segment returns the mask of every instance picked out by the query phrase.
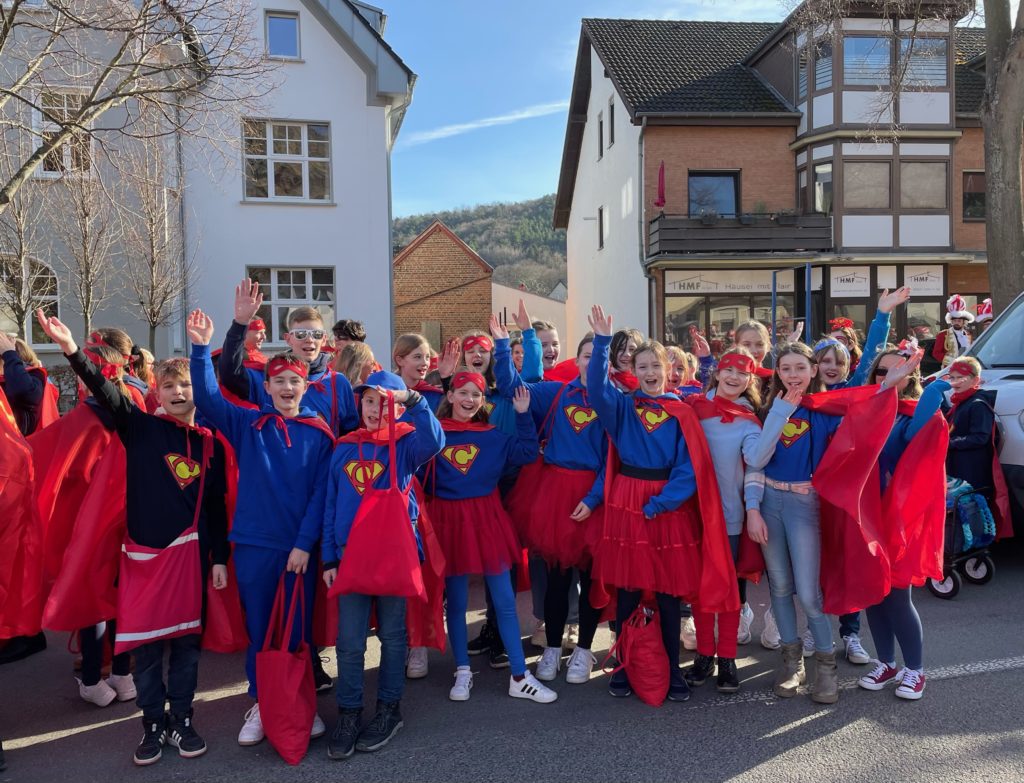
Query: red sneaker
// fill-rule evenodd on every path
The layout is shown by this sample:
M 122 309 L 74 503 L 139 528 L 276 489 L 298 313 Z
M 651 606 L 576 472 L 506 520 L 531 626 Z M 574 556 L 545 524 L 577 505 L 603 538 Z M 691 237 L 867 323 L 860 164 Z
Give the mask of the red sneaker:
M 901 683 L 904 670 L 900 670 L 883 662 L 877 662 L 877 666 L 869 673 L 859 678 L 857 684 L 861 687 L 868 690 L 877 691 L 884 689 L 891 682 Z
M 925 676 L 921 671 L 904 669 L 902 680 L 896 691 L 896 696 L 903 699 L 912 700 L 918 700 L 922 698 L 925 687 Z

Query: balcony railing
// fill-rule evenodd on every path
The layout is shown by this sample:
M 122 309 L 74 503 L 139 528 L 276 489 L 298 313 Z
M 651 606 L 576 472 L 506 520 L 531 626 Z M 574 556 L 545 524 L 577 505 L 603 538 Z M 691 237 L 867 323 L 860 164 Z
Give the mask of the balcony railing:
M 823 215 L 745 215 L 737 217 L 702 216 L 696 218 L 661 214 L 649 222 L 648 256 L 706 253 L 829 251 L 833 247 L 832 217 Z

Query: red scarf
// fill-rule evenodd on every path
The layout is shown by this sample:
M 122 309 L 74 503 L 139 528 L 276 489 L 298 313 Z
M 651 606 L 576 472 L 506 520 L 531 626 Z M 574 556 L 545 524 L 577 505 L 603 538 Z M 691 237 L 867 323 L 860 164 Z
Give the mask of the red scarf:
M 700 419 L 719 418 L 722 423 L 731 423 L 737 418 L 743 419 L 754 422 L 760 427 L 761 421 L 752 410 L 736 402 L 729 401 L 718 395 L 711 399 L 701 395 L 689 395 L 683 399 L 692 406 Z
M 461 422 L 451 418 L 444 418 L 440 419 L 441 428 L 446 432 L 468 432 L 466 431 L 478 432 L 487 431 L 495 428 L 494 426 L 484 422 L 473 421 L 465 422 Z
M 918 399 L 901 399 L 898 401 L 897 414 L 912 417 L 914 416 L 918 403 Z
M 639 387 L 639 381 L 633 373 L 628 371 L 621 371 L 612 369 L 609 374 L 610 378 L 628 391 L 636 391 Z
M 356 444 L 371 443 L 375 445 L 388 444 L 388 427 L 384 426 L 372 431 L 360 426 L 361 427 L 339 438 L 337 443 L 352 443 Z M 406 422 L 395 422 L 395 428 L 396 442 L 414 430 L 414 426 Z
M 952 422 L 954 414 L 960 404 L 970 399 L 979 390 L 980 386 L 976 386 L 963 392 L 955 393 L 951 395 L 952 407 L 946 412 L 945 417 L 948 422 Z
M 426 393 L 443 393 L 443 389 L 437 387 L 427 383 L 421 379 L 414 386 L 410 387 L 412 391 L 415 391 L 421 394 Z

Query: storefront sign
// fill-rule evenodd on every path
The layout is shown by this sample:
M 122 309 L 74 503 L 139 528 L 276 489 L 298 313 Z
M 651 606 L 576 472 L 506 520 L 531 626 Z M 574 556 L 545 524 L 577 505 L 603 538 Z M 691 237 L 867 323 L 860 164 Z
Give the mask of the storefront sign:
M 772 270 L 668 270 L 665 276 L 665 289 L 667 294 L 724 294 L 747 293 L 772 293 Z M 794 289 L 794 274 L 791 269 L 777 273 L 777 293 L 792 293 Z
M 944 269 L 943 265 L 913 266 L 904 266 L 904 285 L 910 288 L 913 296 L 920 297 L 929 297 L 936 296 L 940 297 L 944 295 Z
M 830 297 L 870 297 L 870 267 L 830 267 Z

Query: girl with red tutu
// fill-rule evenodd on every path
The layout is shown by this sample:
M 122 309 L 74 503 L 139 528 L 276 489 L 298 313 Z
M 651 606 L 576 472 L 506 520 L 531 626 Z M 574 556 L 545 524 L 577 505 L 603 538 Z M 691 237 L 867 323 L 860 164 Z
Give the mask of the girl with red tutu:
M 470 668 L 466 619 L 469 575 L 483 575 L 495 606 L 496 623 L 510 659 L 511 675 L 508 695 L 544 703 L 553 702 L 558 695 L 540 683 L 526 669 L 509 568 L 520 559 L 520 545 L 499 496 L 497 485 L 506 465 L 526 465 L 538 457 L 537 434 L 529 414 L 530 394 L 525 388 L 518 391 L 513 400 L 518 434 L 513 438 L 489 424 L 483 408 L 487 385 L 479 373 L 457 372 L 438 411 L 447 444 L 429 466 L 427 482 L 428 510 L 447 562 L 446 583 L 449 640 L 457 666 L 450 698 L 455 701 L 468 701 L 473 679 Z
M 554 681 L 561 666 L 562 640 L 569 614 L 569 592 L 573 579 L 573 569 L 579 570 L 579 638 L 567 665 L 567 682 L 577 684 L 588 682 L 596 660 L 591 649 L 601 613 L 589 600 L 593 549 L 602 531 L 602 514 L 595 513 L 602 502 L 607 442 L 604 427 L 588 401 L 586 382 L 587 370 L 593 348 L 593 335 L 584 336 L 577 349 L 579 376 L 568 384 L 552 381 L 525 383 L 513 366 L 507 332 L 492 314 L 491 330 L 496 339 L 495 371 L 499 392 L 509 399 L 522 387 L 530 392 L 530 409 L 535 422 L 540 422 L 545 443 L 542 470 L 524 491 L 533 502 L 524 512 L 525 519 L 516 519 L 533 553 L 541 556 L 547 564 L 547 588 L 544 599 L 545 650 L 537 667 L 537 678 L 543 681 Z
M 710 456 L 696 415 L 674 395 L 665 392 L 669 362 L 663 345 L 652 341 L 641 344 L 632 357 L 633 372 L 639 384 L 637 391 L 627 395 L 614 387 L 608 375 L 612 322 L 598 305 L 593 307 L 589 321 L 594 334 L 593 354 L 587 370 L 587 388 L 591 404 L 604 425 L 618 458 L 609 460 L 602 538 L 594 555 L 594 579 L 618 588 L 616 619 L 621 629 L 639 604 L 644 591 L 655 592 L 669 671 L 668 699 L 685 702 L 690 692 L 679 668 L 680 628 L 680 599 L 701 600 L 707 610 L 727 611 L 739 608 L 735 575 Z M 609 688 L 613 696 L 627 697 L 632 691 L 624 669 L 613 674 Z

